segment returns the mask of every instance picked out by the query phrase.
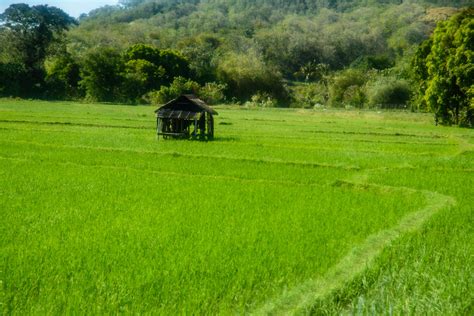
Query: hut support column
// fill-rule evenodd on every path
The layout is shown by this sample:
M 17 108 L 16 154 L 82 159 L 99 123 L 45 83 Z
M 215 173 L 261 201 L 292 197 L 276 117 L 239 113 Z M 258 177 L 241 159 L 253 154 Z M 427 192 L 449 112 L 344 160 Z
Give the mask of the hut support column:
M 207 112 L 208 120 L 207 125 L 208 132 L 207 130 L 208 136 L 208 138 L 211 139 L 214 137 L 214 123 L 212 114 L 208 113 Z
M 195 116 L 194 121 L 194 131 L 193 133 L 195 138 L 197 134 L 197 119 Z
M 157 117 L 157 139 L 159 139 L 159 135 L 161 128 L 161 121 L 159 117 Z

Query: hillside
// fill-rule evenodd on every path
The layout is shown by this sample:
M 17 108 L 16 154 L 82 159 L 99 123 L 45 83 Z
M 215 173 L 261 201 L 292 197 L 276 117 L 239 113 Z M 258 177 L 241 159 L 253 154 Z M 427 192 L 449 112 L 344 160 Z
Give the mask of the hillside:
M 354 68 L 364 72 L 372 69 L 378 71 L 386 69 L 385 74 L 393 75 L 388 81 L 410 79 L 410 61 L 417 46 L 430 35 L 437 21 L 445 19 L 457 11 L 453 6 L 467 5 L 466 1 L 449 1 L 452 7 L 438 7 L 446 4 L 442 1 L 429 1 L 399 4 L 399 1 L 352 1 L 209 1 L 123 1 L 121 6 L 109 6 L 95 10 L 80 18 L 80 25 L 69 32 L 71 53 L 80 55 L 97 46 L 111 46 L 121 52 L 136 43 L 146 43 L 162 49 L 172 48 L 182 53 L 188 59 L 196 81 L 202 83 L 215 81 L 227 83 L 227 96 L 242 101 L 249 100 L 251 96 L 263 92 L 285 103 L 291 98 L 294 105 L 335 104 L 341 101 L 332 101 L 327 84 L 316 86 L 301 92 L 297 82 L 320 82 L 325 77 L 346 68 Z M 372 77 L 365 76 L 358 81 L 384 81 L 376 72 Z M 406 105 L 408 97 L 403 97 L 401 103 Z M 354 104 L 368 102 L 350 100 Z M 403 81 L 399 84 L 404 88 L 408 85 Z M 405 96 L 413 92 L 406 91 Z M 363 97 L 368 100 L 368 93 Z
M 411 46 L 418 44 L 428 36 L 434 27 L 436 21 L 426 17 L 430 8 L 434 6 L 445 5 L 444 1 L 425 1 L 400 4 L 400 1 L 348 1 L 221 1 L 217 0 L 199 1 L 185 1 L 169 0 L 155 1 L 123 0 L 121 6 L 108 6 L 92 11 L 86 16 L 81 17 L 79 26 L 71 32 L 71 40 L 75 49 L 87 49 L 96 45 L 110 45 L 121 48 L 137 43 L 148 43 L 161 48 L 175 48 L 182 51 L 196 63 L 210 62 L 210 60 L 195 60 L 204 56 L 195 56 L 197 50 L 206 50 L 210 53 L 222 54 L 230 51 L 238 53 L 253 51 L 267 64 L 275 65 L 285 78 L 291 78 L 304 65 L 311 62 L 328 64 L 333 69 L 341 69 L 366 56 L 385 55 L 392 61 L 409 52 Z M 437 18 L 445 18 L 454 12 L 448 8 L 441 8 Z M 451 7 L 467 5 L 469 1 L 447 1 Z M 445 17 L 441 12 L 448 12 Z
M 0 37 L 5 44 L 0 47 L 0 94 L 6 96 L 22 96 L 53 99 L 86 99 L 92 101 L 130 103 L 162 103 L 182 93 L 194 93 L 211 103 L 234 103 L 261 106 L 311 107 L 316 106 L 373 108 L 377 107 L 396 108 L 429 109 L 423 102 L 414 102 L 420 80 L 414 73 L 412 65 L 413 57 L 420 44 L 430 37 L 438 22 L 448 19 L 473 1 L 466 0 L 401 2 L 393 0 L 381 1 L 331 1 L 327 0 L 307 1 L 235 1 L 122 0 L 119 5 L 102 7 L 80 17 L 76 25 L 69 22 L 59 31 L 44 37 L 38 28 L 31 37 L 22 35 L 21 30 L 10 29 L 7 22 L 0 29 Z M 34 78 L 24 84 L 16 84 L 24 76 Z M 37 42 L 44 43 L 40 54 L 36 53 Z M 30 53 L 21 51 L 30 46 Z M 26 23 L 24 18 L 16 24 Z

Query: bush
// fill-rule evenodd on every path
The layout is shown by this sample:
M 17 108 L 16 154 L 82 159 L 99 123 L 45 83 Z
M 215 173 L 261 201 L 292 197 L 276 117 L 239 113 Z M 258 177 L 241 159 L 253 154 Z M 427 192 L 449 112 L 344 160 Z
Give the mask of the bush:
M 395 65 L 394 60 L 389 57 L 390 56 L 382 55 L 379 55 L 375 56 L 367 56 L 361 57 L 354 61 L 351 65 L 351 67 L 357 68 L 363 70 L 372 70 L 370 69 L 382 70 L 390 68 L 394 66 Z
M 409 84 L 404 80 L 398 80 L 394 78 L 383 78 L 374 82 L 368 86 L 368 90 L 369 106 L 373 107 L 388 108 L 405 108 L 410 100 L 412 94 L 412 90 Z
M 218 67 L 218 79 L 228 85 L 228 92 L 229 96 L 237 98 L 241 100 L 248 100 L 252 96 L 260 92 L 264 92 L 270 95 L 274 98 L 282 101 L 287 99 L 288 93 L 283 83 L 281 75 L 276 69 L 270 66 L 266 65 L 262 58 L 256 53 L 251 51 L 246 54 L 240 54 L 230 53 L 224 57 Z
M 155 90 L 148 93 L 145 97 L 147 101 L 153 104 L 162 104 L 166 103 L 171 100 L 174 99 L 183 94 L 193 94 L 197 95 L 200 89 L 200 85 L 198 83 L 186 78 L 182 77 L 175 77 L 172 83 L 169 87 L 163 85 L 159 90 Z
M 349 105 L 350 106 L 363 107 L 366 101 L 365 85 L 372 73 L 365 73 L 359 70 L 349 69 L 340 73 L 335 76 L 330 84 L 329 91 L 329 104 L 336 107 Z
M 226 90 L 227 86 L 226 84 L 222 84 L 214 82 L 209 82 L 211 83 L 207 83 L 202 87 L 200 88 L 198 93 L 199 97 L 207 103 L 212 105 L 213 104 L 217 104 L 223 102 L 225 99 L 224 91 Z
M 327 88 L 324 84 L 318 83 L 310 83 L 297 85 L 292 89 L 292 99 L 291 107 L 297 107 L 312 108 L 310 107 L 325 105 L 327 101 L 328 97 L 328 93 Z
M 258 107 L 267 108 L 274 107 L 277 105 L 277 101 L 269 94 L 264 92 L 258 92 L 258 93 L 252 96 L 250 101 L 247 101 L 244 105 L 244 106 L 249 107 Z
M 24 83 L 28 79 L 28 74 L 24 66 L 20 64 L 12 63 L 0 63 L 0 96 L 19 96 L 23 94 L 29 85 Z

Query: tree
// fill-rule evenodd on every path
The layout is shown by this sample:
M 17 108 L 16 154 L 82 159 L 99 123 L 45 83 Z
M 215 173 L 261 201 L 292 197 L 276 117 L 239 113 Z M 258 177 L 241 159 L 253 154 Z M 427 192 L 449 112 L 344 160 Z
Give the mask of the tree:
M 44 68 L 43 63 L 48 53 L 48 49 L 53 42 L 60 40 L 63 35 L 64 31 L 68 29 L 70 25 L 76 23 L 74 19 L 58 8 L 45 5 L 30 6 L 26 4 L 11 4 L 0 16 L 0 31 L 6 36 L 6 42 L 2 44 L 10 46 L 10 50 L 19 55 L 11 57 L 19 64 L 22 64 L 27 71 L 29 79 L 24 82 L 26 86 L 24 90 L 30 90 L 43 83 L 44 75 Z
M 124 67 L 123 60 L 121 54 L 112 48 L 98 48 L 89 52 L 82 61 L 80 86 L 84 89 L 87 99 L 95 101 L 107 102 L 114 101 L 121 101 L 124 99 L 122 90 L 121 90 L 124 80 L 122 75 Z
M 75 61 L 71 55 L 64 51 L 63 53 L 47 58 L 45 62 L 45 67 L 46 75 L 45 80 L 47 92 L 46 93 L 49 98 L 69 99 L 74 99 L 80 96 L 79 90 L 80 72 L 80 65 Z
M 159 90 L 162 85 L 168 85 L 172 83 L 174 79 L 178 77 L 189 78 L 190 73 L 188 61 L 178 52 L 170 50 L 161 50 L 150 45 L 141 44 L 131 45 L 124 53 L 125 67 L 124 77 L 125 77 L 125 92 L 131 100 L 137 100 L 150 91 L 155 90 Z
M 157 68 L 161 68 L 160 72 L 163 78 L 161 83 L 166 85 L 171 83 L 175 77 L 181 77 L 190 78 L 190 72 L 189 63 L 186 58 L 176 51 L 172 50 L 160 50 L 150 45 L 141 44 L 137 44 L 128 48 L 124 54 L 126 62 L 129 62 L 133 60 L 142 60 L 154 64 Z
M 431 47 L 433 42 L 431 37 L 420 44 L 416 52 L 413 57 L 412 62 L 412 72 L 414 80 L 418 82 L 418 86 L 417 97 L 415 101 L 415 105 L 420 109 L 427 109 L 427 105 L 424 98 L 425 93 L 427 88 L 428 74 L 428 68 L 426 62 L 426 60 L 431 51 Z
M 176 51 L 172 50 L 161 50 L 160 53 L 160 64 L 166 71 L 165 76 L 167 83 L 171 83 L 175 77 L 180 77 L 189 78 L 191 74 L 190 72 L 189 63 L 187 59 L 180 53 Z
M 139 100 L 143 95 L 152 90 L 159 89 L 162 85 L 164 76 L 166 72 L 162 66 L 158 66 L 144 59 L 134 59 L 125 63 L 124 78 L 124 92 L 129 99 L 133 102 Z
M 421 46 L 414 60 L 415 70 L 422 86 L 426 86 L 422 97 L 427 106 L 435 115 L 435 121 L 445 125 L 456 124 L 474 127 L 474 8 L 469 8 L 452 17 L 447 21 L 438 24 L 430 40 Z M 426 48 L 431 44 L 430 49 Z
M 193 75 L 200 83 L 212 81 L 216 80 L 216 68 L 217 66 L 215 58 L 217 49 L 222 45 L 222 40 L 214 35 L 207 34 L 203 34 L 196 37 L 187 38 L 178 43 L 178 47 L 190 62 L 190 68 L 193 73 Z

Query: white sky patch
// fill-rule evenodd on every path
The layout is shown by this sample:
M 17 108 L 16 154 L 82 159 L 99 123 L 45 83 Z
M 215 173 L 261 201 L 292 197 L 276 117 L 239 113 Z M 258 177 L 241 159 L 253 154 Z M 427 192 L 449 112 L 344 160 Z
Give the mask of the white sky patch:
M 33 5 L 46 4 L 50 6 L 54 6 L 61 9 L 70 15 L 77 18 L 80 14 L 89 12 L 94 9 L 107 5 L 114 5 L 118 4 L 118 0 L 0 0 L 0 13 L 1 13 L 12 4 L 17 3 L 25 3 L 31 6 Z

